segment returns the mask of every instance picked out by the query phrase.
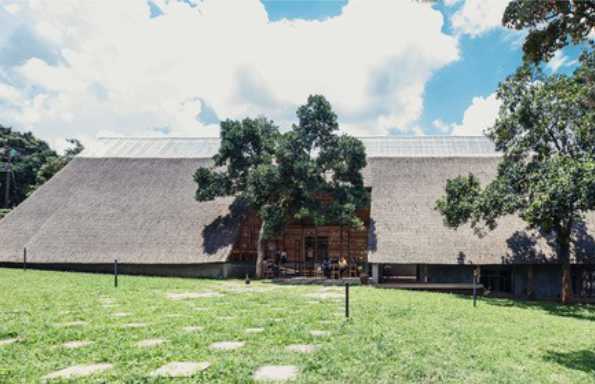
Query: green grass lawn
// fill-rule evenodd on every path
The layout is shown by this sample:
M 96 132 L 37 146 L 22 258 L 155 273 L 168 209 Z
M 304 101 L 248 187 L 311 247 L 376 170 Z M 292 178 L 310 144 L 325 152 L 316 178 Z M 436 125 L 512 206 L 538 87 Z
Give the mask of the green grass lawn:
M 343 300 L 330 298 L 314 302 L 307 294 L 319 294 L 323 288 L 316 286 L 284 287 L 265 282 L 253 282 L 248 291 L 242 281 L 225 281 L 121 276 L 119 289 L 113 288 L 113 277 L 106 275 L 0 269 L 0 339 L 19 337 L 18 343 L 0 346 L 0 383 L 35 383 L 50 372 L 78 364 L 112 363 L 113 369 L 76 381 L 84 383 L 135 383 L 170 382 L 183 383 L 252 382 L 253 371 L 264 364 L 295 365 L 300 369 L 296 382 L 318 383 L 595 383 L 595 307 L 562 307 L 552 304 L 534 304 L 483 298 L 475 309 L 469 298 L 451 295 L 357 287 L 351 289 L 351 320 L 343 318 Z M 160 379 L 148 377 L 151 372 L 171 361 L 209 361 L 210 367 L 190 378 Z M 169 293 L 218 291 L 223 296 L 178 300 L 168 299 Z M 245 341 L 245 347 L 232 351 L 214 351 L 208 348 L 211 343 L 230 340 Z M 303 354 L 285 351 L 288 344 L 318 344 L 319 348 L 315 353 Z M 153 348 L 141 348 L 135 345 L 139 340 L 164 337 L 168 342 Z M 89 346 L 77 349 L 62 348 L 63 342 L 82 340 L 93 342 Z M 329 337 L 312 337 L 310 330 L 330 331 Z M 84 325 L 61 328 L 57 324 L 84 320 Z M 147 323 L 145 328 L 121 328 L 125 323 Z M 187 326 L 202 326 L 203 331 L 190 333 L 183 330 Z M 246 334 L 246 328 L 264 327 L 263 333 Z M 115 303 L 110 308 L 101 304 L 109 298 Z M 129 313 L 124 317 L 113 317 L 118 312 Z

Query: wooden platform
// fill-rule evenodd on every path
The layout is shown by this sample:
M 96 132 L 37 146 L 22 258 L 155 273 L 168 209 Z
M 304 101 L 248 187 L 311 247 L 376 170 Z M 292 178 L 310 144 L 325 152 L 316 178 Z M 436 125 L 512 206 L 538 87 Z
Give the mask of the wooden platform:
M 451 293 L 472 294 L 473 290 L 473 284 L 461 283 L 427 283 L 408 282 L 404 283 L 383 283 L 375 285 L 379 288 L 396 289 L 416 290 L 423 291 L 444 292 Z M 477 288 L 478 294 L 482 294 L 484 289 L 482 285 L 478 283 Z
M 351 278 L 331 279 L 311 277 L 286 277 L 284 278 L 276 278 L 272 279 L 272 282 L 277 284 L 298 285 L 313 285 L 336 286 L 344 286 L 347 282 L 351 285 L 360 285 L 361 283 L 360 278 Z

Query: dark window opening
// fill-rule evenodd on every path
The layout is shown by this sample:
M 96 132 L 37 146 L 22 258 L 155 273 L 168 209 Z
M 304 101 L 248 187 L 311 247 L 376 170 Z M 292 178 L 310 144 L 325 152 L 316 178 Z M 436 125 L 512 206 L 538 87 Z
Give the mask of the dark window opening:
M 487 289 L 491 291 L 498 292 L 504 292 L 508 293 L 512 292 L 512 274 L 510 269 L 487 269 L 482 268 L 481 272 L 480 283 Z
M 328 237 L 305 237 L 305 258 L 306 262 L 320 263 L 329 256 L 328 247 L 329 249 L 329 242 Z

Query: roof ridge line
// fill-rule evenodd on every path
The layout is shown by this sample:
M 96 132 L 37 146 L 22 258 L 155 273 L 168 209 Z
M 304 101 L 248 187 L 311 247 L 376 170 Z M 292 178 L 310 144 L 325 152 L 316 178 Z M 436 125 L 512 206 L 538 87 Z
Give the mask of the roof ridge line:
M 444 138 L 453 139 L 451 138 L 460 139 L 475 139 L 473 138 L 489 139 L 488 137 L 480 135 L 431 135 L 417 136 L 409 135 L 405 136 L 385 135 L 372 135 L 370 136 L 352 136 L 361 139 L 387 139 L 385 138 L 394 139 L 423 139 Z M 147 136 L 100 136 L 95 139 L 102 140 L 122 139 L 124 140 L 128 139 L 135 140 L 166 140 L 170 139 L 185 140 L 220 140 L 220 137 L 190 136 L 155 137 Z

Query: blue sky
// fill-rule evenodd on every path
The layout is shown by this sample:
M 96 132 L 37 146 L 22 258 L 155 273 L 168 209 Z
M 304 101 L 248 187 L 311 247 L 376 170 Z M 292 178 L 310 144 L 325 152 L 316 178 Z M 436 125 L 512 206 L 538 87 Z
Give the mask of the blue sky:
M 459 37 L 460 59 L 435 72 L 425 87 L 424 100 L 424 110 L 421 121 L 425 134 L 444 134 L 431 124 L 437 119 L 447 122 L 460 122 L 465 111 L 470 105 L 474 97 L 487 97 L 496 91 L 499 82 L 515 71 L 522 61 L 522 34 L 516 35 L 502 28 L 495 28 L 479 36 L 463 34 Z M 290 19 L 307 19 L 322 20 L 339 15 L 347 0 L 304 1 L 298 0 L 262 0 L 271 20 Z M 438 0 L 433 7 L 443 14 L 445 22 L 442 30 L 448 34 L 457 34 L 449 20 L 464 5 L 460 2 L 454 6 L 447 6 Z M 571 60 L 577 58 L 580 50 L 576 48 L 569 48 L 564 50 Z M 559 68 L 559 72 L 569 72 L 574 66 Z
M 396 0 L 156 0 L 39 2 L 26 0 L 0 0 L 0 124 L 34 132 L 60 149 L 66 137 L 77 137 L 92 146 L 96 136 L 217 136 L 219 119 L 263 115 L 273 119 L 285 130 L 295 121 L 295 110 L 312 92 L 326 95 L 338 114 L 343 131 L 357 135 L 479 135 L 493 123 L 500 102 L 494 96 L 499 82 L 514 71 L 521 61 L 521 45 L 524 33 L 501 28 L 500 21 L 507 0 L 446 0 L 433 2 Z M 549 73 L 572 71 L 579 49 L 570 48 L 558 53 L 546 66 Z

